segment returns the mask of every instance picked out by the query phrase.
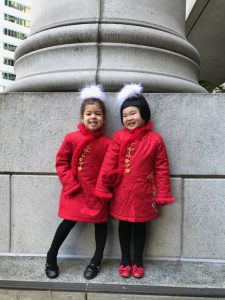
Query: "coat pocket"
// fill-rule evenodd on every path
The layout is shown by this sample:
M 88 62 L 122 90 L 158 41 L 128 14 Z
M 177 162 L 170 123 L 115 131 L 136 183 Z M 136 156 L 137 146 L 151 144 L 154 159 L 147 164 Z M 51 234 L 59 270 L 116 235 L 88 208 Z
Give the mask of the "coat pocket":
M 158 212 L 158 206 L 156 202 L 155 203 L 154 190 L 154 178 L 152 175 L 151 177 L 147 176 L 148 177 L 141 177 L 136 180 L 130 193 L 128 202 L 130 206 L 133 206 L 133 210 L 135 211 L 135 214 L 146 216 L 150 216 L 155 213 Z

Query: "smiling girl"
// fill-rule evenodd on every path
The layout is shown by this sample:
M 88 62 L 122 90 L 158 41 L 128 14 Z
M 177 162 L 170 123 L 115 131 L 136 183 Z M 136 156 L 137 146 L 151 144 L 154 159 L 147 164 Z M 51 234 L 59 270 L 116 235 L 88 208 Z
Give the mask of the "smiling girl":
M 120 92 L 118 96 L 118 101 L 122 104 L 120 110 L 121 121 L 124 127 L 123 129 L 116 132 L 104 160 L 96 186 L 95 193 L 98 196 L 106 199 L 110 199 L 110 215 L 119 220 L 119 237 L 122 255 L 119 271 L 120 277 L 128 277 L 132 275 L 137 278 L 144 276 L 143 255 L 146 233 L 146 222 L 154 219 L 159 216 L 159 206 L 174 202 L 174 199 L 171 192 L 169 170 L 169 164 L 166 149 L 162 137 L 157 133 L 153 131 L 153 125 L 149 122 L 151 114 L 149 106 L 142 93 L 143 87 L 139 84 L 127 84 Z M 131 237 L 133 238 L 133 259 L 130 252 Z
M 95 232 L 96 250 L 90 263 L 83 274 L 86 279 L 93 279 L 98 273 L 102 259 L 106 240 L 107 230 L 108 208 L 106 202 L 102 201 L 94 195 L 92 191 L 95 186 L 103 159 L 110 141 L 109 138 L 103 135 L 103 128 L 105 121 L 105 106 L 103 101 L 106 96 L 99 85 L 90 85 L 81 90 L 80 97 L 83 101 L 80 112 L 80 118 L 81 122 L 78 126 L 78 131 L 73 132 L 66 135 L 56 157 L 56 169 L 62 186 L 58 216 L 64 219 L 60 224 L 57 229 L 50 248 L 47 254 L 47 258 L 45 271 L 48 278 L 52 279 L 57 277 L 59 272 L 57 261 L 58 250 L 70 232 L 77 222 L 95 223 Z

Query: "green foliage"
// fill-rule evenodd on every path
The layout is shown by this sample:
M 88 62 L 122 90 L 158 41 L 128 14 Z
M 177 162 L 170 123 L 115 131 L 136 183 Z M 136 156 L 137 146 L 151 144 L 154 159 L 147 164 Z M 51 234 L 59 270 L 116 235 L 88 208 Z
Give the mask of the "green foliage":
M 203 87 L 210 93 L 225 93 L 225 86 L 223 85 L 219 85 L 213 82 L 205 80 L 202 80 L 198 83 Z

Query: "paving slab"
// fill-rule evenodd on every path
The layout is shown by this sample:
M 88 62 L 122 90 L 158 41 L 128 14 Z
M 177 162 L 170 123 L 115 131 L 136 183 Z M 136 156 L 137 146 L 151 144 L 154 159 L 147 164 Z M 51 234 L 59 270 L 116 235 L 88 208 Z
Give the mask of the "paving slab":
M 124 300 L 193 300 L 193 299 L 193 297 L 188 297 L 170 296 L 166 296 L 146 295 L 135 295 L 115 294 L 111 294 L 101 293 L 103 294 L 95 293 L 88 293 L 88 297 L 87 300 L 106 300 L 104 299 L 113 300 L 119 300 L 117 299 Z M 201 300 L 209 299 L 212 300 L 218 299 L 218 298 L 198 297 L 199 298 L 194 298 L 194 299 Z M 219 298 L 221 299 L 225 299 L 225 298 Z
M 0 289 L 0 300 L 85 300 L 85 293 L 75 292 L 63 292 L 45 291 L 41 291 L 21 290 Z

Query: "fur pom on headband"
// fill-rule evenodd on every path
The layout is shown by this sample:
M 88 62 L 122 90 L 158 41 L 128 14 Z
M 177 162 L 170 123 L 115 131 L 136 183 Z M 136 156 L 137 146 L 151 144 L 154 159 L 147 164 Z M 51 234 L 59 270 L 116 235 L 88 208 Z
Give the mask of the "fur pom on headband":
M 99 99 L 103 101 L 105 100 L 105 93 L 104 93 L 102 85 L 98 84 L 99 85 L 92 84 L 90 85 L 88 85 L 80 90 L 80 96 L 81 100 L 83 100 L 91 98 L 95 98 Z
M 117 97 L 118 102 L 121 104 L 123 103 L 123 101 L 127 99 L 141 94 L 143 90 L 143 88 L 141 84 L 136 84 L 132 83 L 134 84 L 127 84 L 122 88 Z

